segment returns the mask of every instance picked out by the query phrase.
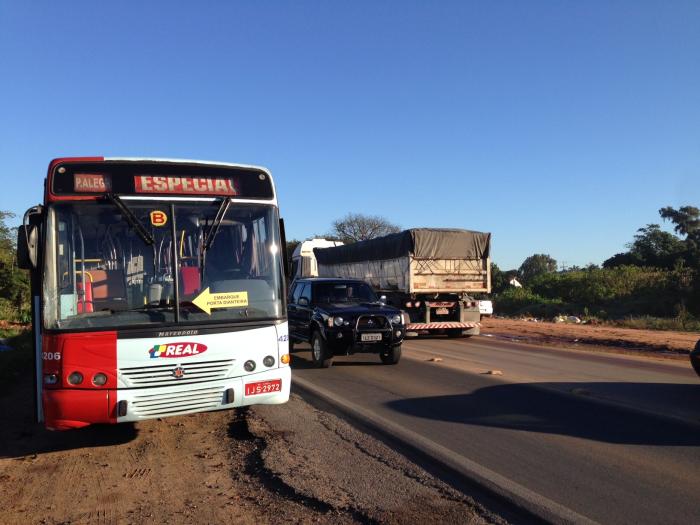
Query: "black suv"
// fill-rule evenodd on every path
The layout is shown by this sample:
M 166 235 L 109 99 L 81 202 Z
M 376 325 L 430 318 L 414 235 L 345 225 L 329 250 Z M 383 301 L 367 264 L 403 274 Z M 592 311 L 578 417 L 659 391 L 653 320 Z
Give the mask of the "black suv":
M 345 355 L 359 351 L 378 353 L 383 364 L 398 364 L 401 354 L 401 344 L 405 335 L 404 315 L 401 311 L 380 301 L 370 286 L 362 280 L 331 278 L 309 278 L 297 280 L 292 284 L 288 300 L 289 338 L 290 352 L 296 342 L 310 342 L 314 366 L 325 368 L 330 366 L 334 355 Z

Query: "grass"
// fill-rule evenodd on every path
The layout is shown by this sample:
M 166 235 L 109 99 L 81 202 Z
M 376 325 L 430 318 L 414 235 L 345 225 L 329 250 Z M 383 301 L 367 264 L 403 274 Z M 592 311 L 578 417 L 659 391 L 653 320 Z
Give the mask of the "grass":
M 622 327 L 630 328 L 656 330 L 689 331 L 695 331 L 700 332 L 700 320 L 692 318 L 683 318 L 679 317 L 669 318 L 663 318 L 648 316 L 642 316 L 640 317 L 632 317 L 611 321 L 609 324 Z

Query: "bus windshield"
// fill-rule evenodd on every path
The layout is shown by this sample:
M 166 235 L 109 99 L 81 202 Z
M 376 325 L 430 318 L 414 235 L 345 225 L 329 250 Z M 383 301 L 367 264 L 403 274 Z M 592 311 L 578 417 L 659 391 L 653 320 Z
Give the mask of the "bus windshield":
M 140 200 L 124 197 L 117 201 L 107 199 L 95 202 L 60 203 L 51 206 L 48 219 L 44 293 L 44 326 L 50 329 L 113 329 L 139 325 L 195 324 L 211 322 L 233 322 L 283 318 L 284 314 L 277 208 L 270 205 L 235 203 L 214 199 L 193 202 L 185 201 Z

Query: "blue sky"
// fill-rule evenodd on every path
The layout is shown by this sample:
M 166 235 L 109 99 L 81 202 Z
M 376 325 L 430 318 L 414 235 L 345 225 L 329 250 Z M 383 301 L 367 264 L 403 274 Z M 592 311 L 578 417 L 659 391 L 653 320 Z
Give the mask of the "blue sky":
M 639 226 L 659 221 L 659 207 L 700 204 L 700 3 L 620 1 L 484 2 L 33 2 L 1 0 L 0 7 L 0 153 L 2 157 L 0 208 L 19 214 L 42 199 L 42 182 L 49 159 L 60 156 L 150 156 L 207 159 L 263 165 L 273 170 L 289 238 L 301 238 L 328 231 L 333 220 L 351 212 L 382 215 L 403 227 L 458 227 L 493 232 L 493 259 L 503 268 L 517 267 L 527 255 L 546 252 L 567 265 L 597 263 L 622 250 Z

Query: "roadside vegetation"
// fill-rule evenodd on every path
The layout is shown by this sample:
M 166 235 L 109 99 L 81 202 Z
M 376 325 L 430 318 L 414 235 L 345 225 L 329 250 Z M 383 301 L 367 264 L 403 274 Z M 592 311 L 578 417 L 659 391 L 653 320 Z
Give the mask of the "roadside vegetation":
M 7 226 L 6 221 L 14 217 L 12 213 L 0 211 L 0 392 L 4 392 L 8 386 L 17 378 L 29 373 L 32 368 L 31 333 L 29 329 L 30 313 L 30 292 L 29 277 L 27 272 L 18 268 L 16 262 L 16 230 Z
M 30 321 L 30 289 L 28 272 L 17 268 L 16 259 L 16 229 L 7 226 L 6 221 L 15 217 L 11 212 L 0 211 L 0 321 L 26 323 Z
M 547 254 L 536 254 L 527 258 L 517 270 L 501 271 L 494 263 L 492 271 L 495 311 L 504 315 L 527 316 L 549 319 L 562 315 L 578 317 L 585 321 L 609 323 L 627 327 L 700 331 L 700 209 L 690 206 L 685 206 L 678 209 L 667 207 L 659 210 L 661 217 L 672 222 L 676 235 L 662 230 L 658 224 L 649 224 L 639 229 L 625 252 L 617 254 L 606 260 L 601 267 L 590 265 L 584 268 L 573 267 L 557 270 L 557 262 Z
M 28 326 L 19 326 L 10 328 L 0 328 L 0 393 L 6 392 L 13 383 L 20 377 L 28 377 L 31 373 L 33 365 L 32 358 L 33 354 L 32 352 L 31 331 Z

